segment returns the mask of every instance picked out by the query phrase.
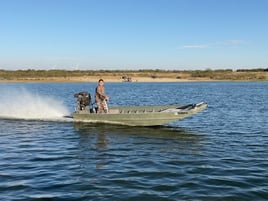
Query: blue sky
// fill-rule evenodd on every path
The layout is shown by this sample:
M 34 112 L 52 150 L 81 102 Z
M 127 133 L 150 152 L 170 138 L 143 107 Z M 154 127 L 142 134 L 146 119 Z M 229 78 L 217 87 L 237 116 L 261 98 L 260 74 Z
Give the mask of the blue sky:
M 87 70 L 110 69 L 158 69 L 181 70 L 210 69 L 236 69 L 267 68 L 268 64 L 268 0 L 263 0 L 0 0 L 0 69 L 63 69 L 72 70 L 76 69 Z

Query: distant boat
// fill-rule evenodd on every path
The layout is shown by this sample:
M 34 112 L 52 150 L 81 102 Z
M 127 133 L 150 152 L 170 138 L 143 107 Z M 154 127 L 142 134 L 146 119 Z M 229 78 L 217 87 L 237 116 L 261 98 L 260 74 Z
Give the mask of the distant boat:
M 122 81 L 125 82 L 132 82 L 132 78 L 131 77 L 123 76 L 122 77 Z
M 85 105 L 82 100 L 84 96 L 90 98 L 90 95 L 86 92 L 79 92 L 80 95 L 76 94 L 75 97 L 77 97 L 77 107 L 76 111 L 71 115 L 75 121 L 85 121 L 93 123 L 103 123 L 124 125 L 133 126 L 157 126 L 166 124 L 180 120 L 193 115 L 207 108 L 208 106 L 206 103 L 202 102 L 196 104 L 178 105 L 163 105 L 141 106 L 115 106 L 109 107 L 108 113 L 96 113 L 95 109 L 86 107 L 90 101 L 87 100 L 87 102 Z M 88 98 L 84 98 L 85 101 Z

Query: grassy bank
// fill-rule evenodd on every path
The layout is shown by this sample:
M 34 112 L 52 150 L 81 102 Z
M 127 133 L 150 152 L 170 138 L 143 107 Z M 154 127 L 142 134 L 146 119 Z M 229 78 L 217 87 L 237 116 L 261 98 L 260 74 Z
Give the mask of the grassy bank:
M 175 82 L 186 81 L 222 81 L 226 80 L 233 81 L 268 81 L 268 69 L 257 69 L 239 70 L 235 71 L 227 69 L 228 70 L 195 70 L 191 71 L 169 70 L 36 70 L 31 69 L 27 70 L 18 70 L 14 71 L 8 70 L 0 70 L 0 82 L 25 82 L 29 81 L 52 82 L 75 82 L 79 81 L 84 82 L 96 82 L 99 78 L 103 78 L 107 81 L 111 81 L 120 82 L 126 80 L 126 78 L 131 78 L 132 81 L 151 81 L 160 82 L 171 81 Z

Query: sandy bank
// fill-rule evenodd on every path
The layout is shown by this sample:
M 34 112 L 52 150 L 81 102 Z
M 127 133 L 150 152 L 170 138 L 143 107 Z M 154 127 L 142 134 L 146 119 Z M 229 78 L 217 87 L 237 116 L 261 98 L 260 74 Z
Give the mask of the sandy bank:
M 104 79 L 105 82 L 123 82 L 122 78 L 121 77 L 107 76 L 83 76 L 79 77 L 62 77 L 36 78 L 29 78 L 11 79 L 7 80 L 3 79 L 0 79 L 0 82 L 48 82 L 97 82 L 100 78 Z M 132 77 L 132 82 L 187 82 L 206 81 L 212 81 L 214 80 L 206 79 L 200 79 L 202 78 L 196 79 L 186 79 L 166 78 L 161 78 L 141 77 Z

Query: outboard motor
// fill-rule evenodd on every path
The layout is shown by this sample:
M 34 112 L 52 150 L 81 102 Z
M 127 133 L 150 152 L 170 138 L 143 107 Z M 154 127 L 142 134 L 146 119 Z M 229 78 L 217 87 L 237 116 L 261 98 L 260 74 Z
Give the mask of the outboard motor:
M 75 99 L 76 97 L 77 99 L 77 110 L 85 110 L 87 105 L 88 107 L 91 103 L 91 97 L 89 93 L 87 92 L 80 92 L 76 94 L 74 94 Z

